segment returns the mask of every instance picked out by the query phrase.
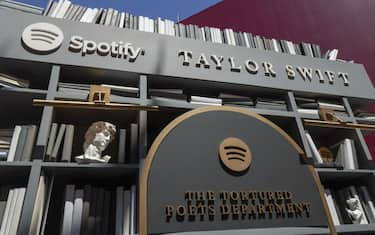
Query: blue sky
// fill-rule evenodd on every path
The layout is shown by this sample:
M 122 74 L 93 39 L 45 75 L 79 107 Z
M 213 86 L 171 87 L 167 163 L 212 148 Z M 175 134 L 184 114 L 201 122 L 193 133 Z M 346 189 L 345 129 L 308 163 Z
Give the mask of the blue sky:
M 73 4 L 77 4 L 89 7 L 106 8 L 113 8 L 131 13 L 135 15 L 139 15 L 146 16 L 154 18 L 160 17 L 170 19 L 176 21 L 178 14 L 180 20 L 184 19 L 209 7 L 221 1 L 222 0 L 71 0 Z M 47 4 L 48 0 L 15 0 L 17 1 L 26 3 L 38 6 L 44 8 Z

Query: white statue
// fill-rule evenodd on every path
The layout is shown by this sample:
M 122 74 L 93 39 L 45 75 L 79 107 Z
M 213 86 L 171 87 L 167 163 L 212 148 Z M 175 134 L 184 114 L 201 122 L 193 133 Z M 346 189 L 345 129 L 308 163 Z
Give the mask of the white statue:
M 353 223 L 357 224 L 361 224 L 362 218 L 363 218 L 363 214 L 359 207 L 359 203 L 360 203 L 358 199 L 354 198 L 350 198 L 346 200 L 346 204 L 347 204 L 349 208 L 350 209 L 346 208 L 345 209 L 351 219 Z
M 78 163 L 106 163 L 110 160 L 111 156 L 106 155 L 102 157 L 102 152 L 106 149 L 108 145 L 114 138 L 116 131 L 116 126 L 110 123 L 102 121 L 98 121 L 91 124 L 91 125 L 88 129 L 85 134 L 85 141 L 83 145 L 84 155 L 76 156 L 75 158 Z

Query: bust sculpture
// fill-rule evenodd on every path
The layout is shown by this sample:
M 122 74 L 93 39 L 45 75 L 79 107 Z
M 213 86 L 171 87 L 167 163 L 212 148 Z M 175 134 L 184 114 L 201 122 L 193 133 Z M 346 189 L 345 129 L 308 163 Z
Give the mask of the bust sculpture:
M 360 203 L 358 199 L 354 198 L 350 198 L 346 200 L 347 206 L 350 208 L 345 208 L 347 212 L 353 223 L 358 224 L 360 224 L 362 220 L 363 214 L 359 207 L 359 203 Z
M 88 129 L 85 134 L 85 141 L 83 145 L 83 149 L 84 151 L 83 155 L 77 156 L 75 158 L 78 163 L 106 163 L 110 160 L 111 156 L 106 155 L 102 157 L 102 152 L 106 149 L 108 145 L 114 138 L 116 131 L 116 126 L 110 123 L 102 121 L 98 121 L 91 124 L 91 125 Z

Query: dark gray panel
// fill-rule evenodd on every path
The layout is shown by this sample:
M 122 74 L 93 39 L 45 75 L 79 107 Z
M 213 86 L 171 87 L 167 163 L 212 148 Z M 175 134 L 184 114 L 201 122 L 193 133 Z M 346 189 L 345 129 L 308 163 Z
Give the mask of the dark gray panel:
M 290 90 L 369 99 L 375 99 L 375 93 L 372 85 L 362 65 L 338 62 L 302 56 L 298 56 L 254 49 L 205 42 L 198 40 L 185 39 L 124 29 L 120 29 L 98 25 L 74 22 L 19 13 L 11 13 L 1 10 L 0 19 L 0 28 L 8 28 L 8 22 L 12 22 L 12 27 L 8 29 L 6 34 L 0 34 L 0 57 L 39 61 L 42 62 L 102 68 L 146 74 L 188 78 L 248 85 L 266 88 L 275 88 L 285 90 Z M 56 52 L 48 55 L 39 55 L 28 52 L 21 45 L 21 35 L 26 26 L 38 22 L 50 22 L 61 28 L 64 33 L 64 42 Z M 140 55 L 135 62 L 130 62 L 126 59 L 107 56 L 100 56 L 95 53 L 83 56 L 79 53 L 68 52 L 70 37 L 77 35 L 96 42 L 108 42 L 117 41 L 130 42 L 135 47 L 145 48 L 145 55 Z M 329 84 L 327 80 L 321 84 L 316 76 L 311 80 L 304 81 L 299 75 L 293 80 L 289 80 L 284 69 L 287 64 L 307 67 L 324 71 L 342 72 L 349 73 L 350 86 L 345 86 L 341 78 L 335 80 L 334 84 Z M 202 67 L 198 68 L 194 65 L 200 53 L 205 53 L 209 61 L 212 54 L 224 56 L 222 70 L 217 70 L 212 63 L 209 69 Z M 249 59 L 259 62 L 260 72 L 255 75 L 248 73 L 244 67 L 244 62 Z M 192 51 L 193 59 L 190 66 L 182 66 L 182 57 L 177 55 L 180 49 Z M 277 76 L 273 77 L 265 76 L 260 63 L 264 61 L 272 63 Z M 237 65 L 242 64 L 242 72 L 231 72 L 228 57 L 234 57 Z
M 148 179 L 148 233 L 153 234 L 172 232 L 216 230 L 274 227 L 327 227 L 326 219 L 315 183 L 306 165 L 301 164 L 299 154 L 283 136 L 268 125 L 252 117 L 242 114 L 226 111 L 210 111 L 193 116 L 177 125 L 160 144 L 155 154 Z M 230 217 L 226 219 L 221 217 L 220 208 L 221 200 L 218 195 L 220 191 L 289 191 L 293 193 L 292 202 L 311 202 L 311 212 L 309 217 L 304 216 L 295 218 L 273 216 L 264 218 L 248 218 L 248 216 L 235 218 Z M 237 137 L 244 141 L 250 148 L 253 156 L 251 165 L 249 170 L 241 176 L 230 174 L 224 170 L 219 160 L 218 151 L 220 143 L 227 137 Z M 206 213 L 202 220 L 198 215 L 192 220 L 188 216 L 179 219 L 176 213 L 167 223 L 166 206 L 188 205 L 184 197 L 186 191 L 215 192 L 216 196 L 215 204 L 216 214 L 212 220 Z

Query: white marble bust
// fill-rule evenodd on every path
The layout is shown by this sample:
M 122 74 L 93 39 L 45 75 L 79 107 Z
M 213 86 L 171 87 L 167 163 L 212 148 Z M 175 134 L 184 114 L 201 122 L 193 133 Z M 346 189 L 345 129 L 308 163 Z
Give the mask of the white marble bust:
M 106 155 L 102 157 L 102 152 L 106 149 L 108 145 L 114 138 L 116 131 L 116 126 L 110 123 L 102 121 L 98 121 L 91 124 L 91 125 L 88 129 L 85 134 L 85 141 L 83 145 L 83 149 L 84 151 L 83 155 L 77 156 L 75 158 L 77 162 L 82 163 L 106 163 L 110 160 L 111 156 Z

